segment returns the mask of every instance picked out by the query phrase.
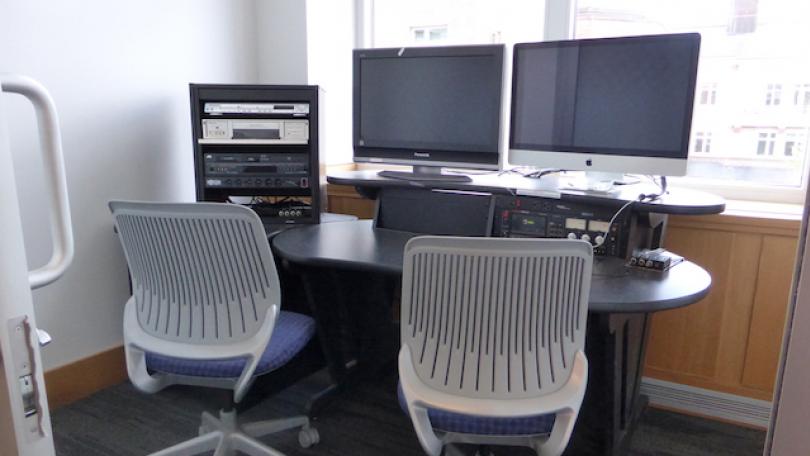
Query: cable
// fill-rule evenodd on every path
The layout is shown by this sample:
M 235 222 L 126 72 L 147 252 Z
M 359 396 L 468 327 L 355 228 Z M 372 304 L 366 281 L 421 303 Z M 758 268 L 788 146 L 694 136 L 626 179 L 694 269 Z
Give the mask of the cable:
M 660 190 L 658 193 L 641 194 L 634 200 L 629 201 L 622 206 L 613 216 L 609 222 L 607 228 L 601 237 L 601 242 L 596 242 L 593 246 L 594 250 L 602 246 L 606 242 L 613 224 L 620 214 L 628 207 L 637 202 L 651 202 L 659 199 L 667 193 L 667 183 L 666 176 L 660 176 L 660 183 L 656 182 L 654 176 L 652 179 L 658 186 Z
M 559 173 L 566 171 L 562 169 L 543 169 L 528 173 L 522 175 L 525 177 L 530 178 L 539 179 L 547 175 Z
M 622 206 L 613 216 L 610 220 L 608 225 L 606 229 L 601 237 L 601 242 L 597 242 L 593 245 L 593 249 L 595 250 L 603 245 L 606 241 L 610 233 L 611 228 L 613 224 L 620 214 L 627 208 L 637 202 L 641 201 L 641 195 L 638 199 L 629 201 Z
M 657 193 L 653 193 L 645 194 L 643 193 L 639 195 L 638 200 L 644 202 L 645 200 L 648 202 L 656 201 L 657 200 L 667 193 L 667 183 L 666 176 L 660 176 L 660 183 L 656 181 L 654 177 L 652 179 L 655 184 L 659 187 L 660 191 Z
M 523 177 L 527 178 L 531 178 L 538 179 L 550 174 L 566 172 L 562 169 L 554 169 L 550 168 L 538 169 L 530 167 L 520 166 L 518 167 L 514 167 L 509 169 L 505 169 L 499 172 L 498 175 L 511 174 L 517 174 Z M 529 171 L 523 171 L 528 167 Z
M 635 179 L 637 180 L 629 181 L 613 181 L 613 185 L 616 186 L 633 185 L 637 184 L 641 182 L 641 179 Z

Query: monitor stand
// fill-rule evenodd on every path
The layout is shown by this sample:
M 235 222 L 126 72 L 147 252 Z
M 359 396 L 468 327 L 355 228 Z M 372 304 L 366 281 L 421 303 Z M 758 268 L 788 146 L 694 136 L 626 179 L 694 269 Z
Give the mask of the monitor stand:
M 413 166 L 413 172 L 384 170 L 378 172 L 379 176 L 388 178 L 413 181 L 430 181 L 434 182 L 439 181 L 445 182 L 462 183 L 471 182 L 472 178 L 466 175 L 460 174 L 442 174 L 441 167 L 429 166 Z
M 624 177 L 624 173 L 614 173 L 602 172 L 586 171 L 584 177 L 568 183 L 567 189 L 581 191 L 591 193 L 609 194 L 616 193 L 620 190 L 614 184 L 614 182 L 621 182 Z

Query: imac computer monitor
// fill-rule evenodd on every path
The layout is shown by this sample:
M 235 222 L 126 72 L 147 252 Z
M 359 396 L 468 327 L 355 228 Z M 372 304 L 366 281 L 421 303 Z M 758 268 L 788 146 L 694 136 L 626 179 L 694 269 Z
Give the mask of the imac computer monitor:
M 353 52 L 353 141 L 355 162 L 363 162 L 413 165 L 414 172 L 381 172 L 382 176 L 418 180 L 469 180 L 468 176 L 440 174 L 441 167 L 453 167 L 483 169 L 499 169 L 504 57 L 504 45 L 479 45 L 475 46 L 424 47 L 385 49 L 358 49 Z
M 686 174 L 687 160 L 700 41 L 699 33 L 679 34 L 516 44 L 514 49 L 509 156 L 510 164 L 609 173 L 631 173 L 678 176 Z

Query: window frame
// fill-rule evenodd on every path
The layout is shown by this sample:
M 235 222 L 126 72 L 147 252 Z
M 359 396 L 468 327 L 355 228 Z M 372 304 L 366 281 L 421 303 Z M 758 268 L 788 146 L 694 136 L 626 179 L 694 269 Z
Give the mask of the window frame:
M 783 86 L 782 83 L 768 83 L 766 88 L 765 101 L 765 106 L 775 107 L 781 105 L 782 97 L 782 90 Z
M 445 24 L 440 24 L 438 25 L 422 25 L 412 26 L 410 30 L 415 41 L 427 45 L 435 43 L 439 44 L 448 37 L 448 26 Z M 431 38 L 436 31 L 443 32 L 444 36 L 437 39 Z M 420 31 L 422 33 L 422 37 L 420 40 L 417 36 Z
M 700 85 L 699 94 L 696 95 L 699 104 L 703 106 L 711 106 L 716 105 L 718 83 L 714 82 L 704 83 Z
M 718 179 L 709 179 L 686 176 L 669 178 L 673 186 L 680 186 L 716 194 L 730 200 L 754 201 L 795 204 L 802 204 L 808 187 L 808 169 L 810 169 L 810 158 L 805 150 L 805 156 L 802 167 L 802 181 L 799 187 L 785 187 L 736 181 L 725 181 Z M 543 24 L 544 41 L 570 39 L 575 36 L 577 0 L 545 0 Z M 355 0 L 355 44 L 358 48 L 373 47 L 373 12 L 375 0 Z M 779 81 L 779 104 L 771 106 L 784 107 L 785 85 Z M 697 132 L 693 129 L 690 134 L 690 144 L 694 144 Z M 510 91 L 511 78 L 507 78 L 505 90 Z M 501 161 L 504 165 L 508 163 L 505 155 Z M 694 103 L 699 103 L 699 93 Z M 511 48 L 506 55 L 511 57 Z M 504 110 L 508 110 L 508 106 L 505 102 Z M 781 147 L 774 146 L 775 151 Z
M 802 180 L 798 187 L 784 187 L 754 183 L 745 183 L 738 181 L 724 181 L 720 179 L 709 179 L 686 176 L 673 177 L 668 180 L 675 186 L 681 186 L 716 194 L 727 199 L 732 200 L 795 204 L 803 204 L 808 188 L 810 161 L 805 152 L 805 156 L 801 170 Z M 550 26 L 548 21 L 558 21 L 558 24 L 570 24 L 569 30 L 566 36 L 560 37 L 554 39 L 569 39 L 576 36 L 576 0 L 560 0 L 559 4 L 566 4 L 569 17 L 546 14 L 546 27 Z M 694 128 L 690 134 L 690 144 L 693 144 L 696 137 L 696 132 Z M 781 82 L 779 97 L 781 103 L 784 86 Z M 560 6 L 557 10 L 565 10 L 566 6 Z M 698 96 L 696 96 L 695 105 L 699 102 Z M 550 3 L 557 3 L 550 0 L 546 0 Z M 779 108 L 783 105 L 772 105 Z
M 703 154 L 708 154 L 711 152 L 712 132 L 710 131 L 695 131 L 692 152 Z

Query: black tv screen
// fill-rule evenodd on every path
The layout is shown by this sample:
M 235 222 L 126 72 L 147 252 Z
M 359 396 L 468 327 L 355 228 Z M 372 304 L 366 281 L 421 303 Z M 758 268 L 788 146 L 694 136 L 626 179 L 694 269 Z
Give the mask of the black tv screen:
M 700 36 L 694 33 L 519 44 L 515 46 L 513 72 L 510 148 L 517 149 L 685 159 L 687 155 L 700 41 Z
M 492 167 L 498 165 L 503 77 L 503 45 L 486 45 L 482 46 L 468 46 L 354 50 L 353 94 L 354 102 L 353 124 L 355 160 L 443 166 L 451 165 Z

